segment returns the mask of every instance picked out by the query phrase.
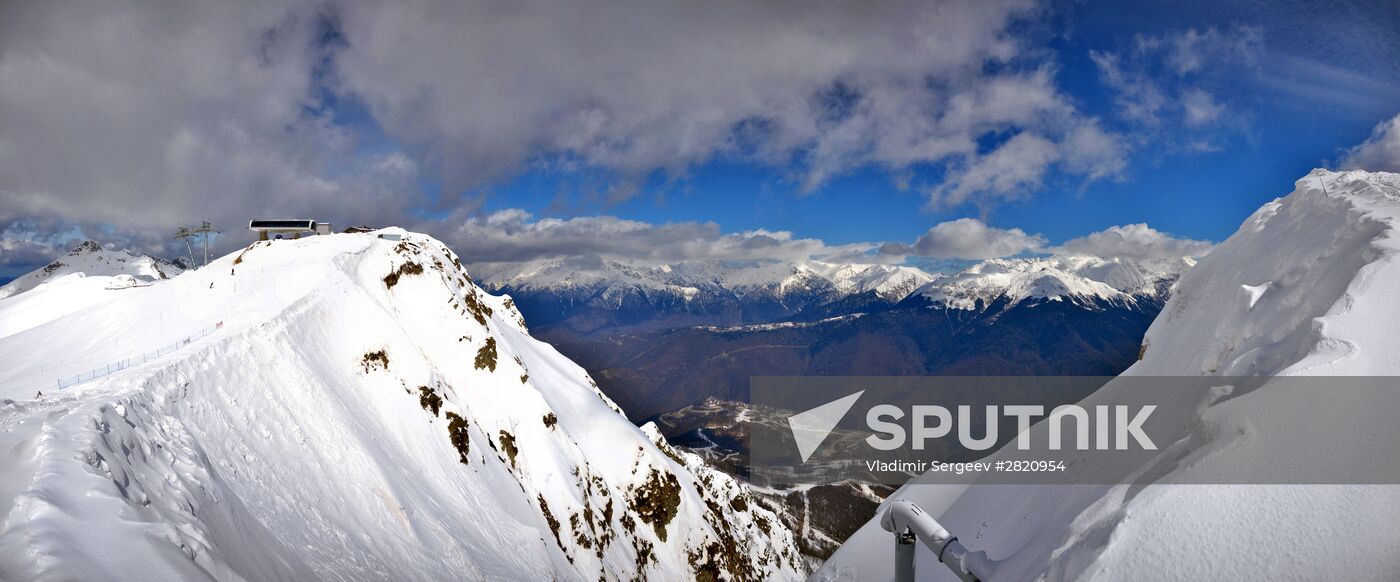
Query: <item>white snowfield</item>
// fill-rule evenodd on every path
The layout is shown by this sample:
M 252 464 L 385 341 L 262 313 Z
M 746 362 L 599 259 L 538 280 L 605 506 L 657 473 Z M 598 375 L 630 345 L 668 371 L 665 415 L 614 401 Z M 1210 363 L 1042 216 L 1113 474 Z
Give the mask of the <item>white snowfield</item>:
M 1400 580 L 1400 485 L 1200 485 L 1245 465 L 1282 471 L 1336 461 L 1337 450 L 1318 447 L 1307 435 L 1332 427 L 1358 435 L 1354 459 L 1392 461 L 1400 438 L 1400 410 L 1372 405 L 1395 400 L 1360 391 L 1347 394 L 1273 390 L 1267 385 L 1236 398 L 1201 402 L 1190 438 L 1166 445 L 1142 466 L 1152 484 L 1055 486 L 977 485 L 963 487 L 910 483 L 890 498 L 912 500 L 934 516 L 966 546 L 999 561 L 989 582 L 1036 580 L 1152 581 L 1157 580 Z M 1245 375 L 1400 376 L 1400 178 L 1398 174 L 1316 170 L 1298 182 L 1294 193 L 1261 207 L 1235 234 L 1183 275 L 1174 294 L 1148 332 L 1146 356 L 1124 374 L 1143 376 Z M 812 577 L 820 581 L 888 581 L 893 577 L 893 539 L 874 519 L 862 528 Z M 920 546 L 916 570 L 921 580 L 955 580 L 950 572 Z M 1121 381 L 1102 388 L 1086 404 L 1126 389 Z M 1015 455 L 1008 447 L 995 455 Z
M 569 580 L 798 579 L 804 572 L 792 533 L 741 484 L 629 423 L 579 367 L 529 336 L 509 298 L 484 294 L 468 279 L 453 253 L 431 238 L 394 229 L 404 241 L 381 240 L 374 234 L 346 234 L 259 243 L 168 281 L 130 288 L 41 286 L 0 303 L 0 462 L 0 580 Z M 54 380 L 169 345 L 222 322 L 217 331 L 156 359 L 59 391 Z M 77 309 L 47 308 L 50 294 L 64 302 L 83 297 Z

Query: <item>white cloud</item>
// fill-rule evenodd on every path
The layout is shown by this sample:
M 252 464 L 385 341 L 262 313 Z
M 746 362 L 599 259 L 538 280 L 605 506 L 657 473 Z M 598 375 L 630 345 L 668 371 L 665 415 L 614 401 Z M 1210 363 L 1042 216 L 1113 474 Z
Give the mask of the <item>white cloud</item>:
M 1028 51 L 1007 28 L 1040 10 L 1032 0 L 922 2 L 913 0 L 875 3 L 724 0 L 702 6 L 680 0 L 558 4 L 526 1 L 509 4 L 426 1 L 409 10 L 395 3 L 347 3 L 340 13 L 348 46 L 336 58 L 343 89 L 362 96 L 391 134 L 427 149 L 452 188 L 519 172 L 523 162 L 561 157 L 579 165 L 609 169 L 625 179 L 659 169 L 676 175 L 714 158 L 743 157 L 785 169 L 804 192 L 855 168 L 872 165 L 898 173 L 912 165 L 964 162 L 976 156 L 979 138 L 1003 132 L 1032 131 L 1055 143 L 1087 120 L 1058 89 L 1044 52 Z M 958 188 L 960 198 L 1001 197 L 971 182 Z
M 58 230 L 77 228 L 124 246 L 165 246 L 176 225 L 208 218 L 229 231 L 255 214 L 289 214 L 362 222 L 400 220 L 420 199 L 413 165 L 390 154 L 360 154 L 354 132 L 334 124 L 322 108 L 317 78 L 330 49 L 321 41 L 326 5 L 269 1 L 229 2 L 194 0 L 172 7 L 133 0 L 92 3 L 57 0 L 6 11 L 0 22 L 0 226 L 25 218 Z
M 1059 160 L 1061 153 L 1053 142 L 1032 133 L 1021 133 L 1008 140 L 995 150 L 984 156 L 971 156 L 964 166 L 954 171 L 942 187 L 935 189 L 934 202 L 951 206 L 964 204 L 976 193 L 991 199 L 1013 199 L 1027 196 L 1041 183 L 1051 164 Z
M 1238 82 L 1241 76 L 1257 75 L 1264 46 L 1262 29 L 1239 25 L 1226 28 L 1187 29 L 1156 35 L 1137 35 L 1131 45 L 1117 51 L 1091 51 L 1090 56 L 1098 71 L 1101 82 L 1113 92 L 1117 116 L 1134 127 L 1139 143 L 1151 143 L 1157 152 L 1205 152 L 1219 149 L 1219 144 L 1232 136 L 1247 133 L 1249 118 L 1230 106 L 1220 90 Z
M 1217 121 L 1225 111 L 1225 107 L 1217 102 L 1210 93 L 1197 88 L 1184 91 L 1182 95 L 1182 104 L 1185 111 L 1185 118 L 1188 125 L 1195 126 L 1209 125 Z
M 1097 122 L 1087 122 L 1076 127 L 1067 135 L 1061 145 L 1064 165 L 1073 173 L 1085 176 L 1089 180 L 1113 177 L 1121 177 L 1127 167 L 1127 155 L 1130 148 L 1120 136 L 1104 131 Z
M 1141 260 L 1203 256 L 1213 248 L 1213 244 L 1205 241 L 1174 237 L 1141 223 L 1113 227 L 1081 237 L 1071 239 L 1049 250 L 1058 254 L 1081 254 L 1112 258 L 1123 258 Z
M 1004 229 L 989 226 L 975 218 L 962 218 L 941 223 L 931 228 L 912 244 L 896 243 L 887 243 L 881 246 L 878 254 L 885 256 L 912 256 L 942 259 L 969 259 L 976 260 L 1003 257 L 1041 249 L 1047 242 L 1045 238 L 1037 234 L 1029 234 L 1018 228 Z
M 710 160 L 738 158 L 780 168 L 805 192 L 856 168 L 872 166 L 906 177 L 911 167 L 950 165 L 960 180 L 946 189 L 956 200 L 986 204 L 1032 191 L 1053 171 L 1097 180 L 1122 168 L 1122 148 L 1068 149 L 1096 131 L 1102 145 L 1122 140 L 1079 111 L 1056 84 L 1051 53 L 1030 47 L 1023 23 L 1047 10 L 1036 0 L 914 0 L 861 4 L 837 0 L 756 2 L 729 0 L 701 5 L 681 0 L 559 3 L 426 0 L 409 4 L 355 0 L 226 2 L 193 0 L 176 9 L 135 0 L 89 3 L 53 0 L 0 17 L 0 228 L 23 217 L 93 232 L 114 227 L 130 244 L 164 240 L 175 224 L 207 218 L 230 229 L 255 213 L 308 215 L 337 222 L 402 223 L 421 213 L 474 204 L 462 190 L 492 184 L 534 165 L 603 171 L 616 199 L 656 169 L 677 176 Z M 1045 149 L 1034 167 L 1010 181 L 987 175 L 983 166 L 1034 156 L 1032 145 Z M 979 140 L 1017 133 L 1006 151 L 978 154 Z M 347 127 L 333 103 L 366 107 Z M 442 192 L 428 196 L 421 183 L 442 183 Z
M 1137 37 L 1138 50 L 1144 52 L 1161 51 L 1169 68 L 1179 76 L 1202 72 L 1210 63 L 1223 61 L 1236 62 L 1252 65 L 1257 62 L 1262 51 L 1263 37 L 1262 30 L 1256 27 L 1244 26 L 1235 26 L 1225 31 L 1214 27 L 1203 29 L 1193 29 L 1154 37 L 1141 35 Z
M 1117 93 L 1115 100 L 1119 115 L 1127 120 L 1152 126 L 1160 124 L 1159 113 L 1167 104 L 1167 98 L 1153 80 L 1143 72 L 1126 70 L 1120 55 L 1110 52 L 1090 51 L 1091 60 L 1095 63 L 1103 83 Z
M 685 222 L 656 224 L 603 215 L 568 218 L 537 218 L 523 209 L 507 209 L 485 216 L 467 217 L 444 235 L 467 263 L 517 262 L 548 258 L 597 257 L 633 263 L 652 263 L 706 260 L 802 261 L 823 254 L 845 250 L 828 247 L 820 240 L 794 238 L 791 232 L 759 230 L 725 234 L 716 223 Z
M 1379 123 L 1373 130 L 1370 136 L 1362 143 L 1349 149 L 1344 154 L 1339 166 L 1345 169 L 1360 169 L 1372 171 L 1400 172 L 1400 114 L 1388 120 Z

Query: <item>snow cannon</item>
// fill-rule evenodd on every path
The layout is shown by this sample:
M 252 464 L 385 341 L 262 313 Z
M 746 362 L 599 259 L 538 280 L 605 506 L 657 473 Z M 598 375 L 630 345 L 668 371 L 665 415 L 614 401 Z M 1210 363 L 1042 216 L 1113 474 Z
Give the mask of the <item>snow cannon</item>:
M 987 558 L 985 552 L 970 552 L 947 530 L 932 517 L 912 502 L 897 500 L 888 503 L 880 521 L 882 528 L 895 534 L 896 550 L 895 582 L 914 582 L 914 561 L 915 540 L 921 542 L 933 552 L 939 560 L 964 582 L 988 582 L 987 574 L 992 570 L 993 562 Z

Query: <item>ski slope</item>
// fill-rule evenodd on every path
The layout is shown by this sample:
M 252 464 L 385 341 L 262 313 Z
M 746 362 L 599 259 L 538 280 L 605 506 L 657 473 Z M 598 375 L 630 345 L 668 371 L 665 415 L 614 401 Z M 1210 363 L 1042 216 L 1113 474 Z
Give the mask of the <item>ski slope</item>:
M 165 282 L 118 290 L 47 285 L 0 302 L 0 323 L 29 318 L 0 337 L 0 580 L 469 580 L 796 579 L 804 575 L 792 533 L 739 483 L 631 424 L 577 366 L 530 336 L 509 298 L 487 295 L 472 283 L 452 252 L 431 238 L 392 229 L 402 242 L 353 233 L 261 243 Z M 216 332 L 148 362 L 56 392 L 53 380 L 191 338 L 197 330 L 221 323 Z M 49 293 L 61 303 L 84 297 L 74 309 L 43 309 Z
M 1150 485 L 906 485 L 890 499 L 910 499 L 932 514 L 970 549 L 984 551 L 997 562 L 992 581 L 1047 580 L 1400 580 L 1400 485 L 1201 485 L 1246 466 L 1286 469 L 1332 462 L 1339 451 L 1315 445 L 1301 426 L 1359 434 L 1353 453 L 1357 459 L 1390 459 L 1400 435 L 1397 412 L 1376 394 L 1284 391 L 1265 386 L 1235 398 L 1201 402 L 1192 435 L 1145 462 L 1140 474 L 1155 475 Z M 1400 174 L 1316 171 L 1298 181 L 1294 193 L 1263 206 L 1232 236 L 1184 274 L 1165 309 L 1148 331 L 1146 355 L 1124 375 L 1291 376 L 1400 375 L 1400 184 Z M 819 581 L 885 581 L 893 578 L 893 539 L 874 519 L 850 538 L 812 578 Z M 916 561 L 920 580 L 956 580 L 922 547 Z M 1114 391 L 1131 389 L 1116 381 L 1089 398 L 1085 404 L 1114 399 Z M 995 455 L 1003 459 L 1015 453 L 1004 449 Z

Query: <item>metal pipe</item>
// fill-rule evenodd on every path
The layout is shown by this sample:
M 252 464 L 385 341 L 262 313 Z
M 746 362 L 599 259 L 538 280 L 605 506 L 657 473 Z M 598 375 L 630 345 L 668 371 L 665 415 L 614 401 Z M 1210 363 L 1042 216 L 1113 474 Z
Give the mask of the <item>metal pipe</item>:
M 914 582 L 914 569 L 915 535 L 906 529 L 905 531 L 894 535 L 896 545 L 895 550 L 896 559 L 895 566 L 895 582 Z
M 881 527 L 895 534 L 896 546 L 895 582 L 914 582 L 914 539 L 918 540 L 931 550 L 937 558 L 964 582 L 986 582 L 995 564 L 982 551 L 971 552 L 933 518 L 916 505 L 908 501 L 898 500 L 887 503 L 885 511 L 881 518 Z

